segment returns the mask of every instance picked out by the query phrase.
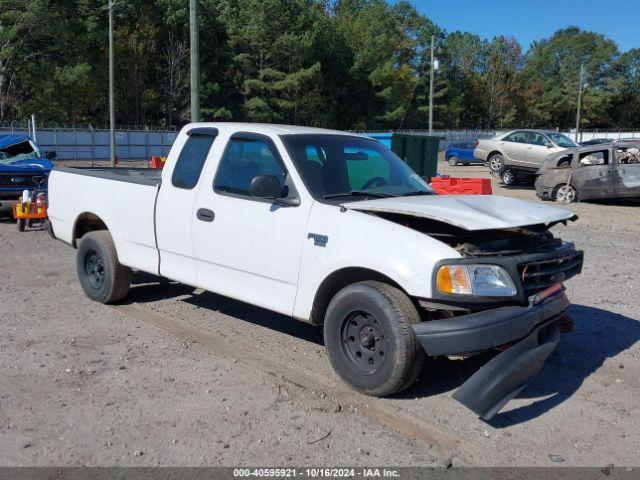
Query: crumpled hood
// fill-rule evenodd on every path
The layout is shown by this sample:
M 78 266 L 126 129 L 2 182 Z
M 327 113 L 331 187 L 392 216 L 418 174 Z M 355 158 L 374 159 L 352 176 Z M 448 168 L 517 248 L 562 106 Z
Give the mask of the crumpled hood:
M 48 172 L 52 170 L 54 166 L 48 159 L 41 157 L 37 157 L 15 161 L 17 162 L 4 163 L 0 162 L 0 172 L 5 171 L 24 171 L 25 173 L 28 171 L 39 171 Z
M 504 229 L 537 224 L 546 224 L 563 221 L 574 217 L 574 213 L 569 210 L 501 196 L 485 195 L 458 196 L 450 195 L 430 195 L 425 196 L 387 198 L 343 203 L 344 208 L 360 211 L 382 212 L 408 215 L 427 218 L 446 223 L 468 230 Z

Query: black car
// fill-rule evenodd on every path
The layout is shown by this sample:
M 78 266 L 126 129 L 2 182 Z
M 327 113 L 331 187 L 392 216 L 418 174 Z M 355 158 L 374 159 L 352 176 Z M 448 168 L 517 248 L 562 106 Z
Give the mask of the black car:
M 593 138 L 595 139 L 588 140 L 581 142 L 579 142 L 579 145 L 584 146 L 594 145 L 598 145 L 608 143 L 610 143 L 614 141 L 613 139 L 603 138 Z

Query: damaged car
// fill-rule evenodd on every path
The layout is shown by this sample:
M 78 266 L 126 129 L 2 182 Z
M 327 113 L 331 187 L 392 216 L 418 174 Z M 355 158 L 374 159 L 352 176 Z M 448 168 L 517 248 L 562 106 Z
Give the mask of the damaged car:
M 48 176 L 53 166 L 50 160 L 55 158 L 55 152 L 44 152 L 30 137 L 20 134 L 0 134 L 0 214 L 6 214 L 12 211 L 13 205 L 25 189 L 30 190 L 36 189 L 46 190 Z
M 489 419 L 534 378 L 571 324 L 564 283 L 581 272 L 584 253 L 552 233 L 554 226 L 577 219 L 566 209 L 497 196 L 437 196 L 425 181 L 380 142 L 355 134 L 307 127 L 240 123 L 195 123 L 181 129 L 163 170 L 54 168 L 49 183 L 49 233 L 77 249 L 76 264 L 79 281 L 87 297 L 106 304 L 124 299 L 130 290 L 132 269 L 148 272 L 278 312 L 323 328 L 325 350 L 336 373 L 347 383 L 365 395 L 389 396 L 412 386 L 426 361 L 436 357 L 463 359 L 489 350 L 497 353 L 453 394 L 455 398 L 484 419 Z
M 557 153 L 549 157 L 538 171 L 535 184 L 538 197 L 544 200 L 552 200 L 569 203 L 585 200 L 598 200 L 622 198 L 640 198 L 640 140 L 617 140 L 606 144 L 585 146 Z

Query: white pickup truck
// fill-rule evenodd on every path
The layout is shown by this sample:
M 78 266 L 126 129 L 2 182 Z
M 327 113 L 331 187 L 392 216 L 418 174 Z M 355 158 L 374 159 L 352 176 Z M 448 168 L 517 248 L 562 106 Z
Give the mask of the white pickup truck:
M 554 237 L 549 230 L 553 225 L 575 219 L 573 213 L 564 209 L 497 196 L 439 196 L 397 156 L 377 141 L 355 134 L 306 127 L 235 123 L 198 123 L 185 126 L 174 143 L 163 170 L 54 168 L 49 180 L 49 234 L 77 248 L 77 273 L 87 296 L 102 303 L 116 302 L 128 294 L 133 269 L 155 274 L 256 305 L 323 327 L 326 351 L 336 372 L 355 389 L 374 396 L 389 396 L 411 385 L 428 357 L 445 356 L 458 359 L 489 350 L 501 351 L 454 392 L 454 397 L 483 418 L 489 419 L 533 378 L 571 324 L 566 312 L 569 305 L 562 283 L 582 270 L 583 255 L 573 245 Z

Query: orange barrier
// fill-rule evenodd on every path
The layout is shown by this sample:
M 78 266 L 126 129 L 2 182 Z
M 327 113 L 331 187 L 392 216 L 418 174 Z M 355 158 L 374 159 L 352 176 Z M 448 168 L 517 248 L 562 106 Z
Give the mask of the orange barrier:
M 441 177 L 431 177 L 431 187 L 437 194 L 444 195 L 491 195 L 492 193 L 491 180 L 483 178 L 463 178 Z
M 166 161 L 166 157 L 152 156 L 151 159 L 151 168 L 156 169 L 161 169 L 163 168 Z

